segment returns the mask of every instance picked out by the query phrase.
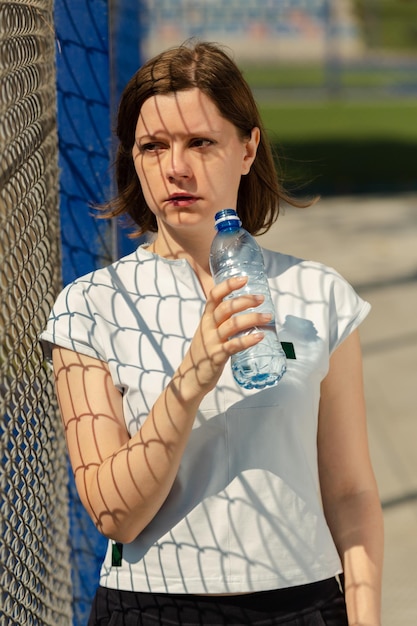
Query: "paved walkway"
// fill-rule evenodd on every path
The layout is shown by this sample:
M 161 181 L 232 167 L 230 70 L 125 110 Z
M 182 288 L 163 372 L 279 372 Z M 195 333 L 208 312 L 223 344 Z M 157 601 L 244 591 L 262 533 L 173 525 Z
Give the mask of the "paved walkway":
M 373 309 L 361 328 L 371 451 L 384 511 L 386 543 L 383 600 L 383 626 L 416 626 L 417 622 L 417 381 L 417 194 L 399 196 L 324 198 L 315 206 L 306 210 L 287 208 L 271 231 L 261 238 L 262 246 L 321 261 L 334 267 L 350 281 L 362 296 L 372 304 Z

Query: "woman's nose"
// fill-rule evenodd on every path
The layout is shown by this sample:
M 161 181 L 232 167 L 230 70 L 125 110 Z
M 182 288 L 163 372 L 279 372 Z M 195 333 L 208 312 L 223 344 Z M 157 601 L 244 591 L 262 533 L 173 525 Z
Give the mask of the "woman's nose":
M 169 180 L 170 179 L 176 179 L 191 178 L 191 169 L 190 164 L 186 156 L 185 150 L 178 148 L 172 148 L 166 173 Z

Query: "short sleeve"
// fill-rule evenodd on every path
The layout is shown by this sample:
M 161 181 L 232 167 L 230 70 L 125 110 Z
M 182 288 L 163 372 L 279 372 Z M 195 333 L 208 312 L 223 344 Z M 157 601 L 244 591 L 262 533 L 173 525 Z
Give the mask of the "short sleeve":
M 96 320 L 97 316 L 88 294 L 91 283 L 84 279 L 70 284 L 60 293 L 50 314 L 45 330 L 41 333 L 40 338 L 46 358 L 50 357 L 52 345 L 57 345 L 100 360 L 106 360 L 103 348 L 101 344 Z
M 352 286 L 339 274 L 335 271 L 331 269 L 331 284 L 329 296 L 329 342 L 330 354 L 357 328 L 367 316 L 372 306 L 360 297 Z

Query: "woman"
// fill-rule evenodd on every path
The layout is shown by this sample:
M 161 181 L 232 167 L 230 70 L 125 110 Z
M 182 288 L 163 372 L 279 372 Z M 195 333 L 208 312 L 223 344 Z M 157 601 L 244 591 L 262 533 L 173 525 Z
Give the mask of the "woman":
M 275 308 L 280 339 L 290 345 L 287 373 L 277 386 L 260 392 L 243 390 L 234 382 L 228 361 L 233 354 L 260 341 L 262 334 L 233 335 L 268 322 L 256 309 L 262 298 L 247 295 L 223 300 L 246 283 L 244 276 L 214 286 L 208 263 L 215 213 L 226 207 L 236 208 L 245 228 L 254 234 L 268 230 L 278 215 L 280 198 L 290 201 L 277 182 L 272 157 L 251 92 L 233 61 L 216 45 L 198 42 L 162 53 L 139 70 L 126 87 L 119 108 L 117 169 L 118 197 L 107 206 L 107 215 L 129 215 L 137 226 L 137 234 L 154 233 L 152 240 L 130 255 L 69 285 L 58 298 L 42 339 L 52 344 L 56 386 L 72 465 L 80 498 L 100 531 L 110 539 L 89 624 L 309 624 L 377 626 L 380 622 L 380 596 L 382 557 L 382 516 L 368 450 L 358 327 L 370 308 L 336 272 L 322 265 L 263 250 Z

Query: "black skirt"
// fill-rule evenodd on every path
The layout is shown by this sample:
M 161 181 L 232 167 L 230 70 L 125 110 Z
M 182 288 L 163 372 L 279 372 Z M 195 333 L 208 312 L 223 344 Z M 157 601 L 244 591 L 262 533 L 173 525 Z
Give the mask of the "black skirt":
M 285 589 L 237 595 L 224 596 L 150 593 L 139 593 L 99 587 L 94 600 L 88 626 L 177 626 L 276 626 L 348 626 L 344 596 L 337 578 L 314 583 Z

